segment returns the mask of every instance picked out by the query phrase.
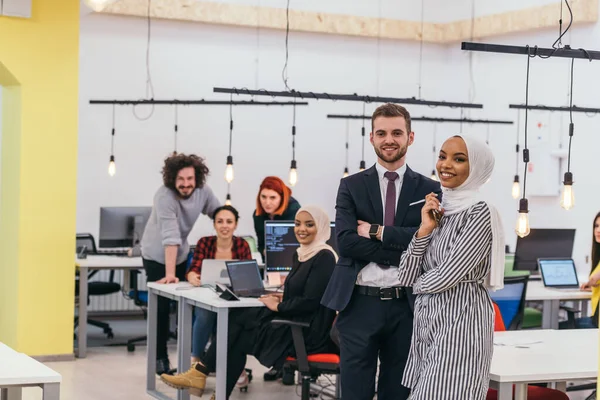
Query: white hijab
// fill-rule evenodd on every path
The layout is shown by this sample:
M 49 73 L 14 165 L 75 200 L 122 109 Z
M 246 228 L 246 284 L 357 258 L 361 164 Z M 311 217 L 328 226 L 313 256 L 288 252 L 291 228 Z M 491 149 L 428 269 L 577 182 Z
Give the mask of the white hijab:
M 297 212 L 296 215 L 301 212 L 306 212 L 310 214 L 314 220 L 317 230 L 317 232 L 313 242 L 307 245 L 302 245 L 297 249 L 298 259 L 301 262 L 305 262 L 322 250 L 326 249 L 332 252 L 336 261 L 338 260 L 338 256 L 333 248 L 325 242 L 330 239 L 331 234 L 330 221 L 327 213 L 318 206 L 309 205 L 300 208 Z
M 442 201 L 442 206 L 444 210 L 444 215 L 451 215 L 465 210 L 478 202 L 478 196 L 480 187 L 487 183 L 491 177 L 495 162 L 494 156 L 490 148 L 481 141 L 468 136 L 458 135 L 466 144 L 469 162 L 469 176 L 463 184 L 453 189 L 442 187 L 443 194 Z M 503 289 L 505 256 L 505 243 L 504 232 L 500 216 L 496 208 L 490 204 L 486 202 L 491 212 L 492 243 L 491 258 L 491 269 L 486 278 L 486 286 L 493 291 Z

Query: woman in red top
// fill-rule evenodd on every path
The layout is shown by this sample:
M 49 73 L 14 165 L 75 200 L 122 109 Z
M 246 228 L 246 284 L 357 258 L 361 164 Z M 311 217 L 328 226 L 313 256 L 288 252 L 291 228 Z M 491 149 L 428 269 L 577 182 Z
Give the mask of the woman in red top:
M 243 260 L 251 259 L 251 251 L 247 242 L 242 238 L 233 235 L 238 223 L 239 215 L 237 210 L 230 206 L 221 206 L 215 210 L 212 217 L 217 236 L 210 236 L 202 237 L 197 243 L 190 266 L 185 278 L 194 286 L 200 286 L 202 281 L 202 264 L 204 259 Z M 195 308 L 195 317 L 193 328 L 192 363 L 197 361 L 204 351 L 210 337 L 214 332 L 216 324 L 216 314 L 207 310 Z M 245 380 L 243 375 L 241 380 Z

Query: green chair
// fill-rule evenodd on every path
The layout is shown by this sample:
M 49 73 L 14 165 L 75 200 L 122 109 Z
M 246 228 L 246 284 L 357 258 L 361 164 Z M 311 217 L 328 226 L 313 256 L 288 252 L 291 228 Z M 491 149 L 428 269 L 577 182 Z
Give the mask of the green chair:
M 242 236 L 242 237 L 248 244 L 252 253 L 258 252 L 256 241 L 254 237 L 252 236 Z
M 524 311 L 523 320 L 521 326 L 522 329 L 526 329 L 539 328 L 542 326 L 542 317 L 543 319 L 542 311 L 536 309 L 532 307 L 525 307 Z M 513 269 L 514 265 L 514 255 L 505 255 L 505 270 L 504 277 L 516 277 L 530 275 L 529 271 L 516 271 Z

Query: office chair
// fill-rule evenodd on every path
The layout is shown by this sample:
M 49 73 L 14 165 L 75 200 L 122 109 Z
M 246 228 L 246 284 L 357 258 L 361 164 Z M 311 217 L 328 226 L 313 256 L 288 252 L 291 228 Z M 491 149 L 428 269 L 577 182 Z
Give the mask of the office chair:
M 340 358 L 339 354 L 333 353 L 313 354 L 307 355 L 303 332 L 303 328 L 308 328 L 310 324 L 279 319 L 275 319 L 270 322 L 276 325 L 290 325 L 296 356 L 296 357 L 288 357 L 283 365 L 284 370 L 293 371 L 299 371 L 301 378 L 301 400 L 308 400 L 312 397 L 311 392 L 311 384 L 315 382 L 318 376 L 324 374 L 340 376 Z M 335 400 L 341 400 L 341 392 L 340 381 L 338 377 L 335 383 Z M 322 393 L 327 387 L 323 387 L 319 389 Z
M 523 276 L 504 276 L 504 288 L 494 292 L 490 292 L 490 296 L 497 305 L 499 309 L 503 320 L 507 330 L 516 330 L 521 329 L 524 316 L 525 301 L 527 285 L 529 277 L 527 274 Z
M 564 393 L 558 390 L 548 388 L 539 386 L 527 385 L 527 398 L 531 400 L 569 400 L 568 396 Z M 495 313 L 495 322 L 494 331 L 505 331 L 505 326 L 499 305 L 494 302 L 493 304 Z M 487 393 L 486 400 L 497 400 L 498 396 L 497 390 L 490 388 Z M 513 387 L 513 397 L 514 395 L 514 385 Z
M 88 305 L 89 303 L 89 296 L 104 296 L 120 292 L 121 288 L 120 284 L 114 282 L 114 270 L 110 270 L 109 281 L 90 281 L 90 279 L 98 273 L 98 269 L 88 273 Z M 96 254 L 97 251 L 94 238 L 90 233 L 76 234 L 76 253 L 79 255 Z M 108 338 L 112 339 L 114 335 L 109 324 L 104 322 L 99 321 L 88 318 L 86 323 L 101 328 Z M 76 272 L 77 278 L 75 284 L 75 292 L 76 296 L 79 296 L 79 272 Z M 75 317 L 74 324 L 74 328 L 77 328 L 79 323 L 79 317 Z

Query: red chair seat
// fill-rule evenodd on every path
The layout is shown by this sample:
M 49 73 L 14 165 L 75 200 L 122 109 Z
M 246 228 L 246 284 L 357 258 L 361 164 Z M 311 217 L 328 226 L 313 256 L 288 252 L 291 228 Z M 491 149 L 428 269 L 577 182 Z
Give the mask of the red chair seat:
M 307 359 L 308 359 L 309 364 L 310 362 L 319 363 L 323 363 L 338 364 L 340 363 L 340 359 L 339 355 L 335 354 L 330 354 L 324 353 L 322 354 L 316 354 L 308 355 Z M 296 359 L 292 357 L 289 357 L 285 360 L 290 361 L 296 361 Z
M 527 390 L 528 392 L 526 397 L 530 400 L 570 400 L 566 393 L 564 393 L 558 390 L 535 386 L 528 386 Z M 497 400 L 498 396 L 497 394 L 497 390 L 493 389 L 489 389 L 485 400 Z M 514 387 L 513 385 L 513 397 L 514 395 Z

